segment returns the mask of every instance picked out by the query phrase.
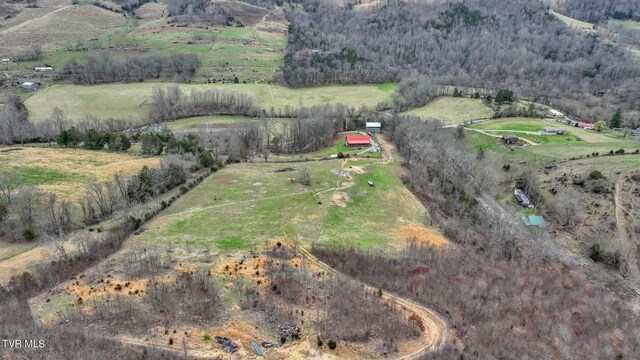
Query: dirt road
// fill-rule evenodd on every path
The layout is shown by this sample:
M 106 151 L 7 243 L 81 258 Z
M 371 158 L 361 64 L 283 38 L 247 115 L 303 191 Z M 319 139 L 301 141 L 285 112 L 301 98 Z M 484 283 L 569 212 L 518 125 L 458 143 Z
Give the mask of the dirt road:
M 441 347 L 444 343 L 447 337 L 447 323 L 435 313 L 429 309 L 413 301 L 391 293 L 383 292 L 382 298 L 395 303 L 405 309 L 417 315 L 423 322 L 425 329 L 422 333 L 420 341 L 418 345 L 413 347 L 407 352 L 398 356 L 394 359 L 403 360 L 415 359 Z M 303 247 L 299 246 L 297 248 L 299 252 L 315 265 L 324 270 L 342 277 L 355 284 L 364 287 L 366 290 L 377 293 L 378 289 L 351 278 L 339 272 L 329 265 L 323 262 L 313 255 Z

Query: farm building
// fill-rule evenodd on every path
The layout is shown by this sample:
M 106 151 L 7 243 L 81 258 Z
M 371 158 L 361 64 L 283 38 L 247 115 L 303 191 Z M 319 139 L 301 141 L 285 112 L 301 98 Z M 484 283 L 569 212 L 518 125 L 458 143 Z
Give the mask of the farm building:
M 606 92 L 604 89 L 598 89 L 594 91 L 594 95 L 600 97 L 604 96 Z
M 368 146 L 371 144 L 371 140 L 369 136 L 363 135 L 349 135 L 345 137 L 346 141 L 346 143 L 345 141 L 346 146 Z
M 366 122 L 366 131 L 372 133 L 379 133 L 381 130 L 381 122 Z
M 11 63 L 11 59 L 7 58 L 5 58 L 1 60 L 2 65 L 3 64 L 7 64 Z
M 514 135 L 503 135 L 501 139 L 502 142 L 507 145 L 514 145 L 518 143 L 518 137 Z
M 527 226 L 536 226 L 541 228 L 545 227 L 545 224 L 543 216 L 531 215 L 523 217 L 522 218 L 523 223 Z
M 553 109 L 549 109 L 549 113 L 553 116 L 559 118 L 564 117 L 564 113 L 561 112 L 557 110 Z
M 566 130 L 560 128 L 544 127 L 543 130 L 544 133 L 549 134 L 555 134 L 562 135 L 566 133 Z
M 514 196 L 517 202 L 521 205 L 527 207 L 530 205 L 530 201 L 526 195 L 523 191 L 519 189 L 515 189 L 514 192 Z
M 33 68 L 35 69 L 33 70 L 41 72 L 49 71 L 52 71 L 53 69 L 53 67 L 47 66 L 37 66 Z
M 25 82 L 21 85 L 24 90 L 29 91 L 35 91 L 39 89 L 39 84 L 31 82 Z
M 591 123 L 579 122 L 578 125 L 578 127 L 585 129 L 589 129 L 591 130 L 595 128 L 595 125 Z

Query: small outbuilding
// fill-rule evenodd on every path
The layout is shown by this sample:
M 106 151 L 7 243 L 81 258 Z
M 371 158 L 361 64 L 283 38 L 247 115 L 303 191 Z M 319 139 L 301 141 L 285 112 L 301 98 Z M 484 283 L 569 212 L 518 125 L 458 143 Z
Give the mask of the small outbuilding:
M 513 135 L 503 135 L 501 139 L 502 142 L 506 145 L 515 145 L 517 144 L 519 140 L 517 136 Z
M 0 62 L 3 64 L 8 64 L 12 62 L 11 59 L 7 58 L 4 58 L 3 60 L 2 58 Z
M 549 113 L 553 116 L 557 118 L 561 118 L 565 116 L 565 114 L 557 110 L 553 109 L 549 109 Z
M 561 128 L 544 127 L 542 131 L 546 134 L 551 134 L 564 135 L 566 132 L 567 131 Z
M 369 136 L 365 135 L 347 135 L 345 139 L 345 144 L 350 147 L 355 146 L 370 146 L 371 144 L 371 139 Z
M 527 207 L 530 205 L 530 201 L 529 199 L 524 192 L 520 189 L 515 189 L 514 192 L 514 196 L 517 202 L 521 205 Z
M 35 69 L 33 70 L 40 72 L 53 71 L 53 67 L 47 66 L 37 66 L 33 68 Z
M 26 91 L 35 91 L 39 89 L 39 84 L 37 83 L 29 82 L 25 82 L 20 86 Z
M 366 131 L 369 133 L 379 133 L 381 130 L 381 122 L 366 122 Z
M 545 227 L 545 222 L 543 216 L 533 215 L 528 216 L 521 217 L 523 222 L 526 226 L 536 226 L 541 228 Z

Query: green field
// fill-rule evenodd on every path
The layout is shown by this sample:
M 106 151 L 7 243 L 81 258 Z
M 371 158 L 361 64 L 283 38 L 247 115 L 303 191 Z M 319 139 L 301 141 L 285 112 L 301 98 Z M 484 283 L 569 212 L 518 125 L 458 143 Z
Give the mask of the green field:
M 509 149 L 503 146 L 496 138 L 474 131 L 467 130 L 464 138 L 478 149 L 493 151 L 503 162 L 537 164 L 543 164 L 553 160 L 563 160 L 573 158 L 585 157 L 593 153 L 605 154 L 613 150 L 624 149 L 626 153 L 632 153 L 640 147 L 640 141 L 636 138 L 624 138 L 622 133 L 607 131 L 600 133 L 595 131 L 582 129 L 540 119 L 516 118 L 509 118 L 471 125 L 470 128 L 482 130 L 496 130 L 490 134 L 500 135 L 510 133 L 533 141 L 540 140 L 541 146 L 531 146 Z M 569 135 L 548 135 L 540 136 L 520 133 L 516 131 L 540 131 L 544 126 L 564 128 L 568 131 Z M 580 137 L 584 141 L 576 141 L 574 137 Z
M 202 117 L 196 117 L 186 118 L 166 123 L 167 128 L 172 131 L 180 130 L 188 128 L 193 126 L 205 124 L 210 123 L 229 123 L 239 121 L 255 120 L 254 119 L 237 116 L 204 116 Z
M 608 21 L 613 24 L 622 26 L 628 29 L 639 31 L 640 31 L 640 22 L 631 20 L 623 20 L 609 19 Z
M 31 120 L 36 122 L 49 117 L 55 107 L 59 107 L 73 121 L 83 120 L 87 114 L 95 114 L 102 118 L 116 118 L 129 119 L 133 124 L 147 117 L 149 109 L 149 102 L 154 88 L 158 86 L 169 86 L 169 83 L 136 83 L 134 84 L 109 84 L 92 86 L 72 85 L 55 85 L 39 91 L 25 101 Z M 267 109 L 282 109 L 286 106 L 293 107 L 340 103 L 355 107 L 365 106 L 373 109 L 376 104 L 390 100 L 395 90 L 395 85 L 371 85 L 333 86 L 293 89 L 275 85 L 259 84 L 215 84 L 189 85 L 181 84 L 181 89 L 187 93 L 191 90 L 218 89 L 238 92 L 254 97 L 260 107 Z
M 291 239 L 297 237 L 305 243 L 350 243 L 363 248 L 402 245 L 405 241 L 394 234 L 394 229 L 407 224 L 421 224 L 425 210 L 413 195 L 405 189 L 392 172 L 389 165 L 350 162 L 349 166 L 357 167 L 367 173 L 357 175 L 351 180 L 332 174 L 329 170 L 340 169 L 341 161 L 335 160 L 292 164 L 240 164 L 232 165 L 213 175 L 148 224 L 146 232 L 135 238 L 136 242 L 161 245 L 171 243 L 175 245 L 187 244 L 195 247 L 216 250 L 230 250 L 256 247 L 274 239 Z M 306 168 L 311 172 L 312 186 L 305 186 L 288 180 L 292 177 L 298 177 L 301 168 Z M 345 202 L 344 208 L 332 204 L 332 197 L 339 192 L 344 192 L 353 200 Z M 296 169 L 288 172 L 275 172 L 276 169 L 290 166 Z M 375 187 L 368 187 L 367 180 L 375 181 Z M 345 187 L 350 187 L 336 190 L 336 186 Z
M 480 99 L 461 98 L 449 97 L 439 97 L 421 108 L 413 109 L 404 114 L 415 115 L 424 118 L 431 118 L 441 120 L 447 124 L 461 123 L 473 119 L 488 118 L 493 115 L 493 110 L 484 105 Z

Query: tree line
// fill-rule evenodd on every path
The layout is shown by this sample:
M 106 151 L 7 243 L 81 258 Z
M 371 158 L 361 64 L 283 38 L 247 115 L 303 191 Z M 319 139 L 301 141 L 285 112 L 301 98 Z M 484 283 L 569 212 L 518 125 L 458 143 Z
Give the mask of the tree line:
M 168 3 L 168 12 L 172 22 L 184 21 L 193 22 L 205 22 L 213 25 L 234 26 L 243 26 L 238 20 L 234 18 L 231 11 L 225 6 L 221 4 L 212 2 L 205 0 L 173 0 Z
M 149 117 L 152 121 L 157 123 L 189 117 L 200 116 L 225 115 L 232 115 L 255 116 L 261 112 L 257 107 L 255 99 L 247 95 L 235 92 L 215 89 L 199 90 L 192 90 L 189 94 L 185 94 L 178 85 L 173 85 L 165 88 L 159 87 L 154 88 L 152 99 L 152 106 Z
M 292 86 L 396 82 L 422 75 L 428 84 L 437 85 L 445 84 L 490 89 L 511 89 L 518 96 L 541 101 L 586 116 L 609 117 L 615 108 L 640 109 L 640 102 L 633 94 L 640 92 L 638 61 L 621 49 L 604 44 L 595 37 L 581 33 L 566 26 L 547 11 L 547 6 L 536 0 L 520 0 L 506 4 L 502 1 L 430 2 L 389 1 L 380 5 L 354 9 L 329 2 L 306 0 L 303 4 L 290 7 L 286 14 L 291 22 L 282 80 Z M 611 109 L 592 93 L 598 89 L 606 89 L 605 97 Z M 406 98 L 407 104 L 416 100 Z
M 631 20 L 640 21 L 640 0 L 561 0 L 556 2 L 556 7 L 558 11 L 565 15 L 585 21 L 597 23 L 605 23 L 610 18 L 621 20 Z
M 60 74 L 62 78 L 68 79 L 78 84 L 94 84 L 118 82 L 138 82 L 148 79 L 166 78 L 179 82 L 188 82 L 194 75 L 200 65 L 200 58 L 195 54 L 175 54 L 167 55 L 153 54 L 149 55 L 116 57 L 106 51 L 98 51 L 89 53 L 80 59 L 73 58 L 66 63 Z

